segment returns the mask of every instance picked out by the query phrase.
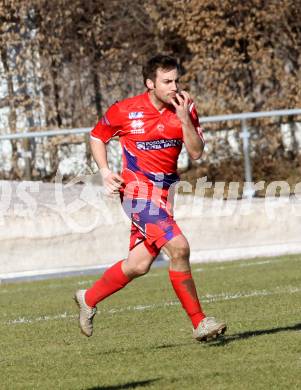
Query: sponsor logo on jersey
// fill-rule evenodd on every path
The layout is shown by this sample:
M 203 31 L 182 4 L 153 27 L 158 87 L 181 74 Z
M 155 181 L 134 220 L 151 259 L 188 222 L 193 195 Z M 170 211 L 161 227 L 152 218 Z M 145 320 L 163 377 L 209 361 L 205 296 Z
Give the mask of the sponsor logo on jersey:
M 142 150 L 158 150 L 173 147 L 181 146 L 182 142 L 180 139 L 159 139 L 161 140 L 147 141 L 137 141 L 136 144 L 137 149 Z
M 140 120 L 133 120 L 131 123 L 131 127 L 134 129 L 138 129 L 143 127 L 144 126 L 144 122 L 143 121 L 139 119 Z
M 130 133 L 133 134 L 143 134 L 145 133 L 145 129 L 143 128 L 139 129 L 131 129 Z
M 130 112 L 128 116 L 130 120 L 131 119 L 136 119 L 143 118 L 144 114 L 143 112 Z
M 163 132 L 165 128 L 166 127 L 162 124 L 158 124 L 157 126 L 157 130 L 160 132 Z
M 140 119 L 136 120 L 133 120 L 131 123 L 131 127 L 132 127 L 130 131 L 131 134 L 143 134 L 145 133 L 145 129 L 143 128 L 144 124 L 144 122 Z

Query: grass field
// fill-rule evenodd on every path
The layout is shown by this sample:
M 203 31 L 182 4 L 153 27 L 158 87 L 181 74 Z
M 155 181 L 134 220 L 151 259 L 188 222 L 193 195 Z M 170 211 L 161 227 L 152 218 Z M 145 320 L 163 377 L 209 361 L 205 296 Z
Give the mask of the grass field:
M 119 293 L 112 296 L 102 303 L 95 318 L 95 333 L 89 340 L 80 334 L 77 323 L 77 311 L 72 299 L 74 290 L 88 287 L 96 277 L 86 276 L 43 281 L 9 284 L 1 284 L 0 289 L 1 315 L 0 324 L 0 389 L 137 389 L 301 389 L 301 256 L 289 256 L 277 258 L 195 265 L 193 269 L 198 290 L 206 313 L 227 320 L 228 332 L 223 340 L 201 345 L 192 339 L 191 325 L 177 301 L 168 279 L 166 268 L 154 268 L 148 275 L 136 280 Z

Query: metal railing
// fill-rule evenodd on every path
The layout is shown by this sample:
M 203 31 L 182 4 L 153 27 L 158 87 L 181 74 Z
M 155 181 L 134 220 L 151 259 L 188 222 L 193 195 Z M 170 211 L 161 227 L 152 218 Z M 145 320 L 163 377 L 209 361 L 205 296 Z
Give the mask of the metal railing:
M 247 123 L 247 120 L 252 119 L 258 119 L 270 117 L 292 116 L 297 115 L 301 115 L 301 109 L 293 109 L 289 110 L 279 110 L 263 112 L 252 112 L 236 114 L 224 115 L 213 116 L 200 118 L 200 123 L 218 122 L 239 120 L 241 123 L 241 132 L 240 136 L 243 142 L 244 169 L 245 180 L 246 184 L 244 188 L 244 196 L 248 197 L 252 197 L 254 195 L 255 191 L 252 185 L 252 169 L 250 155 L 250 144 L 249 142 L 250 134 Z
M 245 181 L 246 183 L 250 183 L 249 188 L 246 184 L 246 196 L 251 196 L 254 194 L 254 190 L 251 185 L 252 179 L 252 172 L 249 147 L 249 140 L 250 136 L 247 121 L 251 119 L 258 119 L 270 117 L 293 116 L 301 115 L 301 109 L 290 109 L 286 110 L 278 110 L 262 112 L 251 112 L 234 114 L 203 117 L 199 117 L 200 123 L 226 122 L 229 121 L 240 121 L 241 125 L 241 131 L 240 136 L 243 142 L 244 167 Z M 45 131 L 20 133 L 4 135 L 0 135 L 0 140 L 7 140 L 26 139 L 44 137 L 49 137 L 67 135 L 77 135 L 91 132 L 91 128 L 78 128 L 76 129 L 60 129 Z M 30 163 L 30 156 L 25 154 L 25 159 L 27 164 Z

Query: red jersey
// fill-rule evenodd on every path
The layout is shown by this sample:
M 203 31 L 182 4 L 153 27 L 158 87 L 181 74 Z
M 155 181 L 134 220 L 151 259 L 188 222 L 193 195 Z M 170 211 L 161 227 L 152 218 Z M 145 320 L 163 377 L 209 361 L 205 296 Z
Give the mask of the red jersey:
M 143 94 L 117 102 L 110 107 L 102 118 L 91 132 L 91 137 L 101 140 L 106 143 L 114 136 L 118 136 L 121 143 L 123 154 L 123 166 L 122 175 L 126 184 L 133 180 L 150 182 L 164 188 L 168 189 L 171 184 L 178 181 L 177 168 L 177 162 L 183 143 L 183 135 L 181 123 L 176 114 L 173 106 L 167 107 L 159 111 L 155 108 L 150 99 L 148 91 Z M 198 134 L 202 139 L 202 133 L 194 103 L 192 102 L 189 107 L 192 122 Z

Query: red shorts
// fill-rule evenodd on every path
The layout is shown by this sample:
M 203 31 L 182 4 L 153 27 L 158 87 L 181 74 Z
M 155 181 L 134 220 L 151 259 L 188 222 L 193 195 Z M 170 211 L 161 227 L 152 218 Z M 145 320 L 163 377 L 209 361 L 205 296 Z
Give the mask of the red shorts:
M 162 198 L 157 202 L 147 199 L 132 199 L 123 197 L 122 201 L 122 205 L 125 212 L 130 217 L 132 221 L 130 241 L 130 250 L 131 250 L 143 241 L 145 246 L 153 257 L 156 257 L 159 253 L 161 248 L 174 237 L 182 233 L 177 224 L 168 210 L 167 201 L 166 199 Z

